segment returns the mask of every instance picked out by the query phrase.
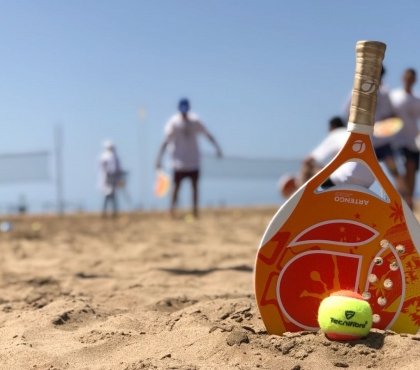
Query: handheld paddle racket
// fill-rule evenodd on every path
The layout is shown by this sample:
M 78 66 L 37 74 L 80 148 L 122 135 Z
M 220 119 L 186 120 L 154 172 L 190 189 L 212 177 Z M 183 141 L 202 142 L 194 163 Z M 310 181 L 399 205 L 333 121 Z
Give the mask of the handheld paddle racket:
M 170 188 L 170 180 L 168 175 L 162 170 L 157 170 L 156 173 L 155 181 L 154 186 L 154 193 L 155 197 L 160 198 L 162 198 L 166 196 Z
M 255 292 L 262 319 L 269 333 L 280 334 L 287 331 L 318 330 L 317 313 L 321 300 L 336 290 L 348 289 L 358 292 L 371 304 L 374 315 L 374 327 L 402 332 L 416 333 L 420 324 L 420 228 L 416 219 L 384 173 L 377 161 L 371 141 L 378 85 L 385 44 L 372 41 L 359 41 L 356 46 L 356 68 L 348 130 L 350 134 L 344 147 L 326 167 L 297 190 L 279 210 L 270 223 L 264 235 L 257 254 L 255 269 Z M 335 170 L 348 161 L 358 161 L 370 169 L 387 195 L 386 200 L 367 188 L 351 184 L 335 186 L 323 191 L 320 186 Z
M 387 138 L 391 137 L 395 135 L 402 129 L 403 125 L 403 123 L 401 119 L 397 117 L 392 117 L 381 121 L 375 122 L 374 127 L 374 136 L 380 138 Z

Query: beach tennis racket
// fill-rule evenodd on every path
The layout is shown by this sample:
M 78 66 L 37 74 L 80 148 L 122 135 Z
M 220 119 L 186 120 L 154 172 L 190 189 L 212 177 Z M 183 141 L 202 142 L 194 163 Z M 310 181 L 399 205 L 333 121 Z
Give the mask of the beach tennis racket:
M 380 138 L 389 138 L 395 135 L 401 130 L 403 126 L 403 122 L 400 118 L 396 117 L 392 117 L 381 121 L 375 122 L 374 127 L 374 136 Z
M 373 327 L 416 334 L 420 323 L 420 227 L 412 212 L 393 186 L 381 168 L 375 156 L 371 139 L 382 60 L 385 52 L 385 44 L 372 41 L 359 41 L 356 46 L 356 68 L 348 130 L 350 134 L 343 148 L 329 164 L 301 187 L 283 205 L 271 221 L 263 237 L 257 253 L 254 276 L 256 299 L 263 321 L 269 333 L 280 334 L 287 331 L 318 330 L 317 314 L 320 301 L 335 291 L 345 289 L 358 292 L 371 304 L 373 312 Z M 387 196 L 383 197 L 367 188 L 353 184 L 339 185 L 323 190 L 321 186 L 335 170 L 348 161 L 358 161 L 369 168 Z
M 166 196 L 170 188 L 170 179 L 166 172 L 163 172 L 165 171 L 159 169 L 156 172 L 155 182 L 154 187 L 154 193 L 155 197 L 160 198 L 162 198 Z

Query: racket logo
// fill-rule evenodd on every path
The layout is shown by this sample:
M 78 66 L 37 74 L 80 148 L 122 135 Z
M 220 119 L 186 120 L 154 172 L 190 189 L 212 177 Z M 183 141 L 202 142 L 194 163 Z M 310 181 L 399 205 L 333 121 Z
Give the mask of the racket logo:
M 356 198 L 351 194 L 341 192 L 337 192 L 334 197 L 334 201 L 340 203 L 345 203 L 359 205 L 366 206 L 369 204 L 369 200 L 365 199 Z
M 361 84 L 361 89 L 364 93 L 369 94 L 373 93 L 376 89 L 376 86 L 374 82 L 372 81 L 366 81 Z
M 345 316 L 347 320 L 348 320 L 354 317 L 355 313 L 354 311 L 346 310 L 345 312 Z
M 357 140 L 353 143 L 352 148 L 352 150 L 357 153 L 362 153 L 364 152 L 366 148 L 366 144 L 361 140 Z

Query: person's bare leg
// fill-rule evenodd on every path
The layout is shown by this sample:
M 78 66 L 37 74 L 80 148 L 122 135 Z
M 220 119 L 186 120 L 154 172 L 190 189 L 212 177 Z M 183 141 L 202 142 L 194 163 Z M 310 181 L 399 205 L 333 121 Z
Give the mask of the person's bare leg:
M 407 193 L 406 180 L 403 176 L 399 174 L 396 162 L 392 156 L 389 156 L 385 157 L 384 162 L 389 172 L 393 177 L 395 182 L 396 187 L 398 191 L 405 200 Z
M 407 159 L 405 165 L 406 170 L 405 177 L 405 181 L 407 189 L 407 203 L 412 210 L 413 208 L 413 197 L 415 188 L 416 166 L 415 162 L 409 159 Z
M 112 203 L 112 207 L 113 211 L 112 216 L 113 218 L 117 217 L 118 213 L 118 207 L 116 191 L 114 189 L 114 192 L 112 194 L 112 199 L 111 197 Z
M 198 202 L 198 178 L 193 177 L 191 178 L 192 190 L 192 202 L 193 206 L 192 209 L 193 215 L 196 219 L 197 218 L 199 217 Z
M 170 216 L 173 218 L 175 218 L 176 214 L 176 210 L 178 198 L 178 195 L 180 187 L 180 182 L 181 181 L 177 180 L 174 182 L 174 186 L 172 194 L 170 210 Z
M 102 213 L 102 217 L 106 217 L 107 213 L 107 207 L 109 200 L 109 195 L 107 195 L 109 194 L 105 195 L 103 205 Z

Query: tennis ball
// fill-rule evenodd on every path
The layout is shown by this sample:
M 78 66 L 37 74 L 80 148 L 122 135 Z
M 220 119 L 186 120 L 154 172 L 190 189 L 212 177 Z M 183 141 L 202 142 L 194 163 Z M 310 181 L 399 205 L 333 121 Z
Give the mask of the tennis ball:
M 32 230 L 35 232 L 39 232 L 42 228 L 42 224 L 38 222 L 33 222 L 31 225 Z
M 189 214 L 186 214 L 184 218 L 185 222 L 189 223 L 193 223 L 195 220 L 193 215 Z
M 343 290 L 333 293 L 322 301 L 318 310 L 318 322 L 321 329 L 329 339 L 341 341 L 359 339 L 367 336 L 372 325 L 372 310 L 368 302 L 363 299 L 361 295 L 355 292 L 346 290 Z

